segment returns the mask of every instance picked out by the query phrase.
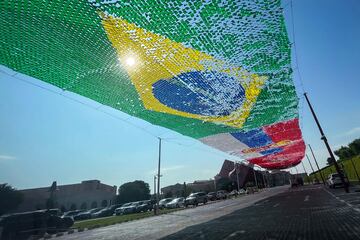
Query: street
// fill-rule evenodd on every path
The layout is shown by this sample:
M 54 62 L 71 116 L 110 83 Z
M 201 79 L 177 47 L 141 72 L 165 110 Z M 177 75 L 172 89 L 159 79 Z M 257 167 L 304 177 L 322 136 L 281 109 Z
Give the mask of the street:
M 360 204 L 360 193 L 353 192 L 346 196 L 341 189 L 330 190 L 320 185 L 295 188 L 288 190 L 288 186 L 269 189 L 262 192 L 234 199 L 189 209 L 161 216 L 144 219 L 137 221 L 66 235 L 56 239 L 167 239 L 171 240 L 184 239 L 303 239 L 360 239 L 360 213 L 357 209 L 356 203 Z

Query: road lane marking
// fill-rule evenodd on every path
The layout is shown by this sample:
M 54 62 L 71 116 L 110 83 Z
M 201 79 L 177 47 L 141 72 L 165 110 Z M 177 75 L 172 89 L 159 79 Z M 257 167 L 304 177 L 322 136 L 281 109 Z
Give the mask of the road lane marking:
M 326 189 L 324 187 L 323 190 L 327 192 L 329 194 L 335 198 L 339 201 L 346 204 L 348 206 L 354 209 L 355 211 L 360 212 L 360 209 L 356 207 L 352 204 L 338 197 Z
M 247 231 L 243 230 L 239 230 L 241 231 L 236 231 L 232 233 L 222 240 L 226 240 L 231 239 L 239 234 L 243 234 Z
M 279 206 L 281 204 L 278 203 L 273 206 L 274 208 Z
M 309 201 L 309 195 L 306 195 L 304 201 L 304 202 Z

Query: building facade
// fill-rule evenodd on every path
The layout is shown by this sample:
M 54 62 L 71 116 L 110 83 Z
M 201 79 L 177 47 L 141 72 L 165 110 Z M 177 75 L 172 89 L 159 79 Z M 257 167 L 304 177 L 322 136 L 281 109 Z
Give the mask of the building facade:
M 116 195 L 117 186 L 110 186 L 102 183 L 98 180 L 87 180 L 77 184 L 61 185 L 57 185 L 55 181 L 52 186 L 48 187 L 30 189 L 18 190 L 24 194 L 24 199 L 21 205 L 17 208 L 15 212 L 31 211 L 41 209 L 45 209 L 49 207 L 62 209 L 60 210 L 65 211 L 80 209 L 87 209 L 99 207 L 105 207 L 112 204 Z

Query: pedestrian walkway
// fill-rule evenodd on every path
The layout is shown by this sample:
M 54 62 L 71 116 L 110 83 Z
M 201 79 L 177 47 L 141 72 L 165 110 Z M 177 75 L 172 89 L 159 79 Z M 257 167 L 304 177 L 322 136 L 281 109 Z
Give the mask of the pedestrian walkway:
M 208 222 L 188 227 L 181 231 L 163 238 L 171 240 L 184 239 L 224 239 L 228 240 L 235 239 L 254 239 L 313 240 L 325 239 L 330 240 L 360 239 L 360 211 L 354 211 L 355 204 L 360 207 L 360 193 L 353 192 L 349 195 L 344 195 L 336 190 L 336 192 L 330 191 L 321 185 L 296 188 L 261 201 L 247 208 L 239 210 L 227 215 Z M 351 205 L 343 201 L 343 198 L 350 199 Z

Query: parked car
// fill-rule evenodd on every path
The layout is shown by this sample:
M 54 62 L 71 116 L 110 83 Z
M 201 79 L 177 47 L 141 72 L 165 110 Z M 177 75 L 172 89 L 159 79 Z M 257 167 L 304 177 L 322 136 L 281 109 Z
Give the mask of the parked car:
M 185 198 L 181 197 L 180 198 L 176 198 L 166 204 L 166 208 L 177 208 L 184 207 L 185 203 Z
M 125 214 L 136 213 L 136 209 L 140 204 L 142 202 L 130 202 L 125 204 L 121 207 L 120 208 L 116 208 L 115 213 L 117 215 L 121 215 Z
M 63 216 L 64 217 L 69 217 L 74 218 L 74 216 L 75 216 L 84 211 L 85 210 L 72 210 L 74 211 L 69 211 L 64 213 Z
M 247 190 L 243 189 L 240 189 L 239 191 L 239 195 L 243 195 L 248 193 Z
M 227 197 L 227 192 L 223 190 L 218 190 L 216 194 L 217 194 L 217 199 L 226 199 Z
M 32 235 L 42 236 L 46 233 L 52 234 L 61 231 L 65 231 L 73 225 L 73 221 L 71 217 L 61 217 L 57 215 L 53 215 L 51 211 L 45 210 L 36 211 L 4 215 L 0 217 L 0 221 L 1 237 L 2 240 L 21 239 L 28 239 Z
M 143 212 L 152 211 L 153 207 L 152 201 L 150 200 L 147 200 L 140 202 L 138 206 L 136 208 L 136 212 Z
M 167 203 L 171 202 L 173 199 L 174 198 L 165 198 L 159 201 L 159 209 L 161 209 L 165 208 Z
M 208 200 L 212 201 L 217 200 L 216 194 L 217 196 L 216 192 L 210 192 L 207 194 Z
M 73 218 L 75 221 L 84 220 L 92 218 L 92 214 L 101 210 L 103 208 L 94 208 L 92 209 L 91 209 L 87 211 L 81 212 L 76 215 L 73 216 Z
M 92 218 L 96 218 L 112 216 L 114 214 L 115 210 L 116 209 L 122 206 L 121 204 L 116 204 L 118 205 L 113 205 L 102 209 L 99 211 L 92 214 Z
M 327 185 L 331 188 L 335 188 L 337 186 L 341 186 L 343 185 L 339 174 L 337 173 L 333 173 L 329 175 L 327 181 Z M 344 178 L 344 179 L 347 184 L 348 181 L 345 175 Z
M 206 204 L 208 199 L 207 198 L 207 194 L 204 192 L 196 192 L 198 193 L 193 193 L 188 196 L 185 201 L 185 205 L 186 207 L 190 205 L 196 206 L 200 203 Z
M 240 193 L 236 190 L 232 190 L 234 191 L 231 191 L 228 195 L 229 198 L 238 196 L 239 194 Z

